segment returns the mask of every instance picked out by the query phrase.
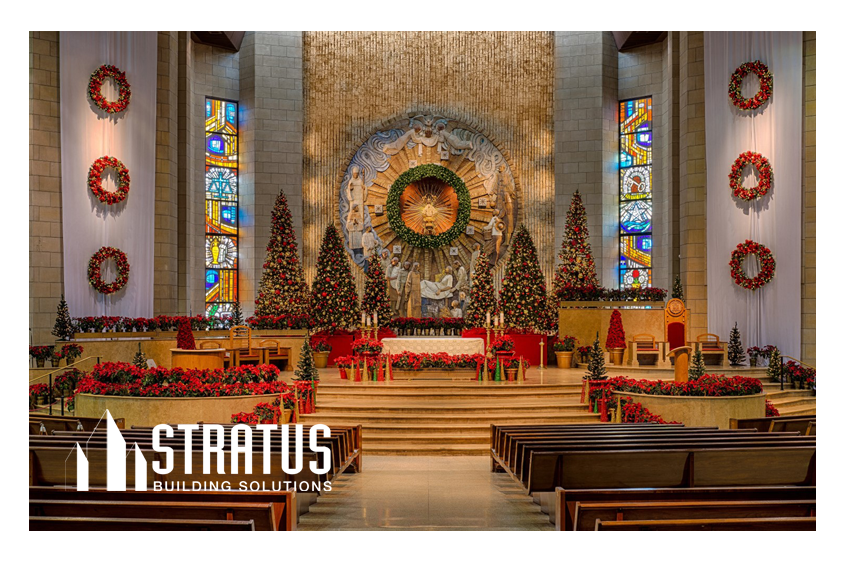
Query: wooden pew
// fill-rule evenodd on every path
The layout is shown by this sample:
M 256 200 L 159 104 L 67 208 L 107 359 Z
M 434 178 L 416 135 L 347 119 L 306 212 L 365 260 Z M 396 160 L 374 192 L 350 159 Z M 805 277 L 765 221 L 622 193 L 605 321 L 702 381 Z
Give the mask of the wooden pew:
M 29 516 L 101 518 L 117 519 L 134 518 L 148 520 L 176 519 L 181 520 L 222 520 L 253 521 L 255 531 L 278 531 L 273 503 L 229 503 L 207 502 L 176 502 L 168 500 L 154 501 L 131 501 L 31 500 L 29 501 Z
M 76 421 L 82 425 L 82 429 L 89 432 L 99 428 L 105 429 L 105 419 L 83 417 L 51 415 L 30 413 L 29 417 L 30 421 L 39 420 L 67 420 Z M 125 418 L 114 418 L 115 423 L 118 428 L 123 429 L 125 428 Z
M 575 502 L 574 531 L 594 530 L 596 521 L 677 520 L 727 518 L 760 518 L 815 517 L 816 500 L 717 501 L 700 501 L 622 502 L 613 503 L 605 502 Z
M 780 420 L 776 417 L 773 418 L 770 427 L 769 432 L 780 432 L 797 431 L 806 436 L 810 424 L 815 425 L 816 420 L 814 416 L 802 419 Z
M 104 502 L 140 502 L 195 503 L 232 504 L 268 504 L 272 505 L 273 529 L 285 531 L 296 530 L 298 512 L 297 507 L 298 494 L 293 491 L 133 491 L 108 491 L 104 489 L 92 489 L 88 491 L 79 491 L 75 489 L 56 487 L 29 487 L 29 501 L 50 500 L 69 502 L 89 501 Z
M 814 501 L 816 497 L 816 486 L 749 486 L 743 487 L 658 488 L 578 489 L 566 489 L 558 487 L 555 492 L 555 526 L 557 530 L 573 530 L 575 526 L 575 509 L 577 503 L 673 502 L 718 501 Z
M 131 518 L 120 519 L 102 518 L 67 517 L 29 517 L 29 531 L 255 531 L 254 521 L 216 520 L 189 520 L 167 519 L 150 520 Z
M 595 522 L 595 531 L 815 531 L 816 527 L 815 516 L 805 518 L 760 518 L 665 520 L 619 521 L 604 522 L 600 520 Z
M 772 426 L 772 422 L 776 420 L 781 421 L 796 420 L 815 419 L 815 415 L 793 415 L 791 416 L 767 417 L 740 419 L 730 419 L 729 426 L 733 429 L 756 429 L 760 432 L 769 432 Z

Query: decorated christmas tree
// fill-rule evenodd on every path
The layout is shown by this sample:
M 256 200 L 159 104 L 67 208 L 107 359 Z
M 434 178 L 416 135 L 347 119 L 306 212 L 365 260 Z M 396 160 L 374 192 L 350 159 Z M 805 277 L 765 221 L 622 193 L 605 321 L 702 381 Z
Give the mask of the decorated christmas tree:
M 368 259 L 368 266 L 366 270 L 364 293 L 361 305 L 361 310 L 368 315 L 378 314 L 379 324 L 386 325 L 392 316 L 392 313 L 389 301 L 387 281 L 380 259 L 377 255 L 373 254 Z
M 314 381 L 319 380 L 319 374 L 317 369 L 314 364 L 312 350 L 309 339 L 305 339 L 301 348 L 300 356 L 294 375 L 294 379 L 300 381 Z
M 545 332 L 548 325 L 548 311 L 545 281 L 538 260 L 535 246 L 525 226 L 521 224 L 514 237 L 499 296 L 500 308 L 504 313 L 506 326 L 521 329 L 530 329 L 540 332 Z
M 615 308 L 611 315 L 606 343 L 606 348 L 609 350 L 615 348 L 626 348 L 625 334 L 620 311 Z
M 256 316 L 303 315 L 308 312 L 308 288 L 305 282 L 302 268 L 297 251 L 297 245 L 290 212 L 283 191 L 279 191 L 272 214 L 271 236 L 268 244 L 255 309 Z
M 63 295 L 62 293 L 57 309 L 57 315 L 52 334 L 61 340 L 69 340 L 73 338 L 74 332 L 73 326 L 68 307 Z
M 184 350 L 195 350 L 196 346 L 195 341 L 191 327 L 190 322 L 187 318 L 183 318 L 179 321 L 177 336 L 177 348 Z
M 731 366 L 737 366 L 743 364 L 745 361 L 745 352 L 741 342 L 740 332 L 738 329 L 736 322 L 735 326 L 731 329 L 728 350 L 728 361 Z
M 678 273 L 675 278 L 671 295 L 671 298 L 677 298 L 684 302 L 684 291 L 680 276 Z
M 310 314 L 316 328 L 327 330 L 341 329 L 356 326 L 360 318 L 358 298 L 347 255 L 337 229 L 331 224 L 326 230 L 321 244 L 316 267 L 316 273 L 312 285 Z
M 138 345 L 138 349 L 137 353 L 133 356 L 132 364 L 141 369 L 146 369 L 148 368 L 146 355 L 142 351 L 140 342 Z
M 235 302 L 233 305 L 232 315 L 230 321 L 230 326 L 240 326 L 244 325 L 244 320 L 241 308 L 239 302 Z
M 599 337 L 597 332 L 596 338 L 590 352 L 589 356 L 588 371 L 584 379 L 595 380 L 599 380 L 606 379 L 606 375 L 607 371 L 605 365 L 604 353 L 600 346 Z
M 692 362 L 688 370 L 688 377 L 690 381 L 695 380 L 704 375 L 705 375 L 705 365 L 703 356 L 702 352 L 699 350 L 694 353 Z
M 769 364 L 767 370 L 767 375 L 775 382 L 780 383 L 782 374 L 781 357 L 779 351 L 776 347 L 772 352 L 769 358 Z
M 470 302 L 464 315 L 465 326 L 472 328 L 485 326 L 488 311 L 491 317 L 498 315 L 499 308 L 493 284 L 490 264 L 486 254 L 482 249 L 475 263 L 471 283 Z
M 592 256 L 585 209 L 579 192 L 577 189 L 573 195 L 567 215 L 564 237 L 559 255 L 560 262 L 557 269 L 554 280 L 554 293 L 558 300 L 569 300 L 578 299 L 582 293 L 594 291 L 600 287 L 596 274 L 595 264 Z

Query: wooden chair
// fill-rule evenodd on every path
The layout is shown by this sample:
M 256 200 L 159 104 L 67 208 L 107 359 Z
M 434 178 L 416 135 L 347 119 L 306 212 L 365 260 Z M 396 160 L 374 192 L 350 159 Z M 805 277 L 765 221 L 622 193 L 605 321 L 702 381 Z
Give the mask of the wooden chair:
M 230 365 L 237 367 L 246 362 L 254 362 L 259 365 L 264 362 L 264 352 L 262 349 L 253 347 L 253 341 L 251 335 L 251 327 L 243 325 L 230 327 L 229 334 L 229 350 L 231 358 Z
M 654 365 L 658 366 L 663 363 L 662 343 L 656 341 L 655 336 L 648 334 L 637 334 L 632 337 L 629 342 L 629 363 L 633 366 L 638 368 L 640 364 L 639 359 L 639 355 L 654 356 Z
M 668 301 L 664 311 L 664 342 L 666 342 L 667 350 L 672 350 L 687 345 L 687 328 L 688 312 L 682 300 L 675 298 Z
M 717 335 L 710 333 L 706 333 L 698 336 L 697 340 L 694 347 L 701 352 L 706 362 L 707 356 L 716 356 L 718 359 L 718 365 L 723 366 L 727 365 L 727 343 L 721 341 Z
M 211 340 L 201 340 L 197 343 L 199 344 L 199 349 L 226 349 L 219 341 Z M 224 356 L 224 365 L 232 365 L 232 352 L 227 352 Z
M 264 361 L 269 364 L 274 361 L 283 360 L 285 361 L 284 371 L 292 371 L 293 367 L 290 359 L 291 357 L 291 348 L 282 346 L 280 341 L 276 339 L 266 339 L 259 342 L 259 347 L 264 350 L 265 357 Z

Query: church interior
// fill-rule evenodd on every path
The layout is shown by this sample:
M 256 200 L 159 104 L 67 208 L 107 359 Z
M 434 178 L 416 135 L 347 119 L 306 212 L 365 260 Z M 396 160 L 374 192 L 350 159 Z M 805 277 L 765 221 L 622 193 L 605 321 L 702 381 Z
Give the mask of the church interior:
M 816 531 L 816 31 L 567 31 L 129 31 L 67 32 L 29 31 L 29 531 L 230 531 Z

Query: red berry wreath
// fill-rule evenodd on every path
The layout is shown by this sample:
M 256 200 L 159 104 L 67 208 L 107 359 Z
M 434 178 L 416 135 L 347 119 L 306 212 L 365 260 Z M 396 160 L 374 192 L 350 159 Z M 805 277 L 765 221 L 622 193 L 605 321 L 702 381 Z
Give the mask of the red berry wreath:
M 89 171 L 88 180 L 88 186 L 97 198 L 102 202 L 111 205 L 121 202 L 126 198 L 130 188 L 130 176 L 128 170 L 122 162 L 113 157 L 105 156 L 97 159 L 92 165 Z M 116 192 L 110 192 L 103 189 L 102 184 L 102 173 L 107 168 L 115 168 L 118 178 L 118 188 Z
M 729 96 L 735 106 L 743 110 L 753 110 L 759 108 L 770 98 L 773 91 L 773 76 L 766 65 L 757 59 L 756 61 L 744 63 L 732 74 L 729 85 Z M 743 79 L 750 73 L 753 73 L 757 75 L 760 81 L 760 89 L 754 97 L 749 99 L 743 97 L 741 91 Z
M 131 96 L 131 89 L 124 72 L 120 71 L 116 66 L 110 65 L 102 65 L 92 73 L 89 81 L 88 90 L 88 95 L 97 107 L 108 113 L 118 113 L 124 111 L 128 107 Z M 119 92 L 119 96 L 117 102 L 109 102 L 101 93 L 103 83 L 106 78 L 112 78 L 118 86 Z
M 732 165 L 729 175 L 730 186 L 734 196 L 747 201 L 752 201 L 756 199 L 760 199 L 766 195 L 770 189 L 772 184 L 773 172 L 772 168 L 768 160 L 760 154 L 749 151 L 746 151 L 739 156 Z M 746 165 L 751 165 L 755 167 L 759 173 L 760 179 L 759 183 L 750 189 L 742 186 L 742 171 Z
M 746 289 L 756 290 L 771 281 L 774 275 L 776 263 L 774 258 L 770 249 L 760 244 L 747 239 L 744 243 L 738 244 L 736 249 L 732 252 L 729 264 L 731 271 L 731 276 L 736 284 Z M 760 272 L 753 278 L 749 278 L 743 269 L 743 263 L 746 257 L 751 254 L 756 254 L 760 265 Z
M 90 285 L 99 292 L 108 295 L 116 292 L 123 288 L 128 281 L 130 267 L 126 254 L 116 248 L 110 247 L 101 247 L 92 257 L 89 262 L 88 273 L 88 278 Z M 117 278 L 112 282 L 107 284 L 103 281 L 101 273 L 101 266 L 106 259 L 114 259 L 117 267 Z

